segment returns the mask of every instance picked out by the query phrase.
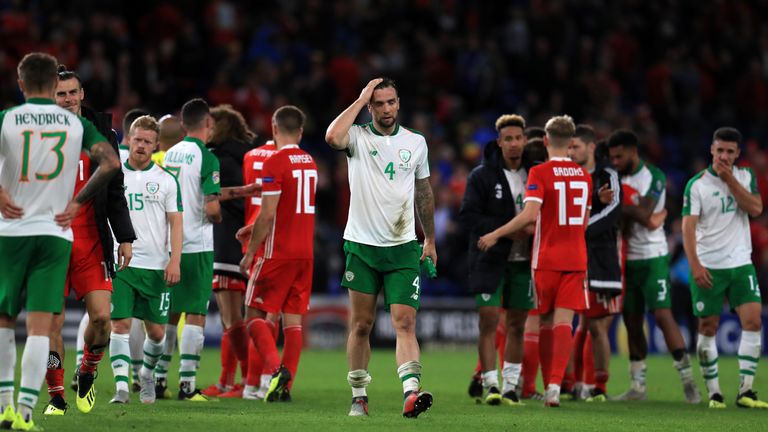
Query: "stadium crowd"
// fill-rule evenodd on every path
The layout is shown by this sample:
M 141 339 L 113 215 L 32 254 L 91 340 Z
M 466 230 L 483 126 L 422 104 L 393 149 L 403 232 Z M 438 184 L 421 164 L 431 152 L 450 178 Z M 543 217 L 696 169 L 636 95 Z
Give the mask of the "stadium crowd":
M 768 196 L 768 156 L 766 152 L 768 100 L 768 33 L 759 25 L 768 15 L 765 4 L 743 1 L 694 2 L 522 1 L 505 2 L 501 10 L 496 2 L 440 1 L 334 1 L 331 8 L 319 1 L 274 2 L 194 1 L 166 1 L 133 8 L 134 2 L 114 1 L 109 8 L 95 1 L 41 2 L 0 1 L 0 102 L 5 108 L 21 101 L 13 70 L 24 53 L 36 50 L 50 52 L 81 75 L 90 106 L 112 113 L 115 130 L 124 113 L 139 106 L 159 115 L 176 110 L 191 94 L 205 97 L 211 105 L 229 103 L 242 112 L 252 129 L 266 139 L 273 110 L 291 100 L 310 115 L 304 142 L 319 164 L 318 246 L 327 265 L 318 265 L 316 292 L 342 292 L 337 279 L 342 269 L 339 234 L 345 224 L 348 196 L 344 157 L 333 152 L 323 143 L 323 132 L 336 110 L 350 103 L 368 78 L 382 73 L 396 79 L 404 102 L 403 121 L 426 134 L 434 176 L 437 240 L 442 253 L 440 278 L 424 291 L 426 295 L 454 295 L 463 292 L 460 276 L 466 274 L 466 236 L 456 222 L 468 172 L 480 161 L 484 144 L 494 138 L 493 122 L 500 112 L 518 112 L 540 127 L 554 113 L 568 112 L 580 122 L 592 124 L 603 139 L 616 127 L 629 127 L 638 132 L 646 157 L 668 174 L 669 214 L 666 226 L 682 284 L 687 273 L 681 245 L 681 198 L 687 177 L 705 167 L 709 138 L 716 125 L 731 124 L 746 133 L 746 151 L 741 160 L 760 174 L 759 185 L 764 201 Z M 768 286 L 768 216 L 752 220 L 754 256 L 762 286 Z

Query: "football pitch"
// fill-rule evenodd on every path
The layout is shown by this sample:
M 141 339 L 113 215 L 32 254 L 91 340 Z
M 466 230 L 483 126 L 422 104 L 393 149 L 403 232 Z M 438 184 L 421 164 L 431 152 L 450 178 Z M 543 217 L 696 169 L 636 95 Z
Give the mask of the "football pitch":
M 684 402 L 680 381 L 667 356 L 649 357 L 647 378 L 649 400 L 644 402 L 612 402 L 597 404 L 563 401 L 559 409 L 544 409 L 540 402 L 528 401 L 521 407 L 477 405 L 467 394 L 469 380 L 477 355 L 471 350 L 450 351 L 425 349 L 422 359 L 424 368 L 423 387 L 436 396 L 433 408 L 415 420 L 402 418 L 401 385 L 396 374 L 393 350 L 377 350 L 373 352 L 370 369 L 373 380 L 368 392 L 370 401 L 370 418 L 351 418 L 346 416 L 351 400 L 351 393 L 346 380 L 347 367 L 344 353 L 340 351 L 308 351 L 303 353 L 296 383 L 292 392 L 293 402 L 266 404 L 262 402 L 225 399 L 217 402 L 199 403 L 160 400 L 153 405 L 142 405 L 134 393 L 129 405 L 108 405 L 114 391 L 111 370 L 106 358 L 101 365 L 97 385 L 97 404 L 90 414 L 81 414 L 74 406 L 75 393 L 67 388 L 67 399 L 71 407 L 65 416 L 45 418 L 42 414 L 48 396 L 43 389 L 34 420 L 48 431 L 143 431 L 226 432 L 267 430 L 274 431 L 397 430 L 442 431 L 506 430 L 587 431 L 603 430 L 616 431 L 661 430 L 690 431 L 723 429 L 752 431 L 762 430 L 768 418 L 768 411 L 737 409 L 734 403 L 738 381 L 738 369 L 735 357 L 720 358 L 720 377 L 728 408 L 724 410 L 708 410 L 705 405 L 691 406 Z M 216 381 L 219 374 L 219 351 L 208 348 L 203 354 L 197 385 L 203 387 Z M 621 392 L 628 386 L 627 359 L 613 357 L 608 391 L 612 396 Z M 768 398 L 768 381 L 761 372 L 768 373 L 765 363 L 757 376 L 755 390 Z M 169 381 L 172 391 L 177 388 L 178 355 L 174 355 Z M 67 357 L 66 383 L 72 376 L 71 357 Z M 707 393 L 696 365 L 696 373 L 703 394 Z

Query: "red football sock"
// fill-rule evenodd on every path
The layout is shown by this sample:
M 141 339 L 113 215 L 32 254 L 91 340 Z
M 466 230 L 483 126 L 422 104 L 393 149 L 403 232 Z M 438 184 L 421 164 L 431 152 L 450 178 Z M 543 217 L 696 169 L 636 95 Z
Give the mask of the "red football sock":
M 554 326 L 553 331 L 553 349 L 552 353 L 549 383 L 561 385 L 567 364 L 570 357 L 573 343 L 572 328 L 570 324 L 559 324 Z
M 248 324 L 248 329 L 252 340 L 264 363 L 264 372 L 271 374 L 277 371 L 280 366 L 280 357 L 277 349 L 276 344 L 268 325 L 266 323 L 265 319 L 259 318 L 254 318 Z
M 507 337 L 507 333 L 506 329 L 505 322 L 500 322 L 496 329 L 495 338 L 495 346 L 497 350 L 499 358 L 499 367 L 503 369 L 504 359 L 504 354 L 506 345 Z
M 225 387 L 233 385 L 235 372 L 234 368 L 236 367 L 234 352 L 232 350 L 229 332 L 225 330 L 222 335 L 221 344 L 221 367 L 222 365 L 221 374 L 219 380 L 219 386 Z
M 107 345 L 105 345 L 98 347 L 91 347 L 86 344 L 84 347 L 84 353 L 82 361 L 80 367 L 80 372 L 85 373 L 91 373 L 95 372 L 99 363 L 103 357 L 106 349 Z
M 64 396 L 64 368 L 48 368 L 45 377 L 48 389 L 48 392 L 51 397 L 53 397 L 57 395 Z
M 260 378 L 263 367 L 263 361 L 252 340 L 250 340 L 249 345 L 247 374 L 246 385 L 258 387 L 260 386 Z
M 539 336 L 540 339 L 539 348 L 540 363 L 545 390 L 547 386 L 548 388 L 551 371 L 553 350 L 553 328 L 541 326 Z
M 606 370 L 595 370 L 595 375 L 594 373 L 596 389 L 600 389 L 603 393 L 607 393 L 606 389 L 606 385 L 609 378 L 609 372 Z
M 580 325 L 576 330 L 573 336 L 573 348 L 571 358 L 572 363 L 573 361 L 573 376 L 569 376 L 567 372 L 564 381 L 563 387 L 565 387 L 565 380 L 571 379 L 572 382 L 584 382 L 584 359 L 583 357 L 585 338 L 588 332 Z
M 522 367 L 523 385 L 523 394 L 530 394 L 536 392 L 536 381 L 539 365 L 539 334 L 530 332 L 524 334 L 524 354 Z
M 592 344 L 592 338 L 589 332 L 587 332 L 584 342 L 583 353 L 583 359 L 584 383 L 588 385 L 595 385 L 596 381 L 596 373 L 595 369 L 594 356 Z
M 246 361 L 248 357 L 248 337 L 244 322 L 240 321 L 232 325 L 227 331 L 230 335 L 230 342 L 233 351 L 238 361 Z
M 303 333 L 301 325 L 296 325 L 283 328 L 284 336 L 284 344 L 282 356 L 283 365 L 291 372 L 291 379 L 288 384 L 288 388 L 291 389 L 296 375 L 302 348 L 303 344 Z

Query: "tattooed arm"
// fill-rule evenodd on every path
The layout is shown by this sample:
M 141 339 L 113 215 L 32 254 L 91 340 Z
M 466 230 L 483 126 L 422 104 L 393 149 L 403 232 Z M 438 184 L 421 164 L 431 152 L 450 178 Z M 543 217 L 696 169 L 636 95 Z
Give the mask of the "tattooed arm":
M 204 211 L 207 218 L 211 223 L 220 223 L 222 220 L 221 208 L 219 200 L 219 196 L 216 194 L 205 195 L 205 207 Z
M 428 256 L 431 258 L 435 266 L 437 265 L 437 257 L 435 243 L 434 212 L 434 198 L 428 176 L 427 178 L 419 179 L 415 180 L 415 197 L 416 211 L 424 232 L 425 238 L 422 257 L 421 258 L 422 262 Z
M 96 143 L 90 147 L 90 156 L 91 160 L 97 163 L 98 167 L 84 187 L 80 191 L 76 197 L 69 203 L 63 212 L 55 216 L 56 223 L 64 229 L 69 228 L 81 205 L 92 199 L 101 188 L 105 187 L 120 169 L 120 161 L 117 154 L 113 149 L 109 143 L 105 141 Z

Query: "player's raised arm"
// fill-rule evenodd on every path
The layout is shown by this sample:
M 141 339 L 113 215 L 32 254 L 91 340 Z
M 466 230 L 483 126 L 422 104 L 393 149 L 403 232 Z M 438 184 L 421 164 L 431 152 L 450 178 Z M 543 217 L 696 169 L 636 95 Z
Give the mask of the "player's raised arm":
M 382 77 L 370 81 L 361 92 L 360 96 L 331 123 L 327 129 L 325 137 L 326 142 L 333 148 L 337 150 L 345 150 L 349 144 L 349 137 L 348 132 L 360 112 L 371 100 L 375 87 L 383 81 Z
M 120 162 L 117 154 L 106 140 L 93 144 L 90 148 L 90 158 L 99 165 L 89 180 L 74 199 L 69 203 L 63 212 L 55 216 L 56 223 L 64 229 L 69 228 L 81 205 L 87 202 L 93 198 L 98 190 L 107 185 L 120 169 Z

